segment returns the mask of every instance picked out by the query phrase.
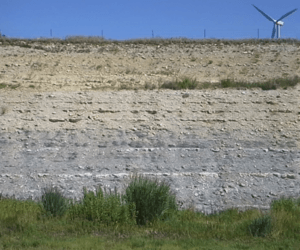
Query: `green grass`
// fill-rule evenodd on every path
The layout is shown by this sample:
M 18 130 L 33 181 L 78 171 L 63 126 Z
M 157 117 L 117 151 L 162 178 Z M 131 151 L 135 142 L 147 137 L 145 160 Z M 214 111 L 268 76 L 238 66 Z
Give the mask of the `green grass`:
M 191 210 L 178 210 L 173 203 L 175 197 L 170 192 L 169 187 L 166 183 L 144 178 L 139 175 L 132 179 L 123 195 L 118 194 L 117 191 L 109 192 L 98 188 L 95 193 L 84 190 L 84 198 L 78 202 L 71 202 L 62 196 L 58 189 L 53 187 L 44 190 L 43 196 L 38 202 L 30 200 L 19 200 L 0 196 L 0 249 L 173 249 L 299 249 L 300 241 L 300 199 L 286 198 L 281 198 L 272 202 L 270 211 L 264 212 L 254 209 L 242 212 L 237 209 L 231 209 L 208 215 Z M 55 211 L 61 211 L 60 207 L 64 207 L 64 212 L 56 216 L 48 209 L 51 201 L 55 201 Z M 162 202 L 164 208 L 156 210 L 157 202 Z M 154 203 L 152 207 L 148 209 L 149 201 Z M 145 202 L 140 207 L 139 202 Z M 138 214 L 143 215 L 140 220 Z
M 184 89 L 197 89 L 220 88 L 226 88 L 245 89 L 260 88 L 263 90 L 272 90 L 280 88 L 285 89 L 296 86 L 300 82 L 300 78 L 297 76 L 293 76 L 295 77 L 289 77 L 273 79 L 265 81 L 248 83 L 249 82 L 236 81 L 229 79 L 224 79 L 220 81 L 220 83 L 213 84 L 209 83 L 199 83 L 194 79 L 187 77 L 183 78 L 180 82 L 179 80 L 166 82 L 161 85 L 160 88 L 177 90 Z
M 0 89 L 2 89 L 8 87 L 12 89 L 16 89 L 21 86 L 19 85 L 21 84 L 8 84 L 0 83 Z
M 161 88 L 176 90 L 185 89 L 195 89 L 198 85 L 198 84 L 195 79 L 191 79 L 191 78 L 186 77 L 181 80 L 172 81 L 166 82 L 161 85 Z
M 0 89 L 8 87 L 7 86 L 7 84 L 1 83 L 0 84 Z
M 91 191 L 87 192 L 84 188 L 84 196 L 82 201 L 78 203 L 72 202 L 72 203 L 69 209 L 69 218 L 72 220 L 76 220 L 78 219 L 91 221 L 107 225 L 114 225 L 123 224 L 132 225 L 136 224 L 135 217 L 135 204 L 129 202 L 125 203 L 121 196 L 121 195 L 117 193 L 117 189 L 113 192 L 109 192 L 104 191 L 100 188 L 98 188 L 95 193 Z
M 295 76 L 291 78 L 280 78 L 268 80 L 267 81 L 250 83 L 244 82 L 239 82 L 229 79 L 225 79 L 221 81 L 220 86 L 222 88 L 248 88 L 246 89 L 255 88 L 260 88 L 263 90 L 272 90 L 280 88 L 286 89 L 289 87 L 293 87 L 297 85 L 300 81 L 300 78 L 297 76 Z

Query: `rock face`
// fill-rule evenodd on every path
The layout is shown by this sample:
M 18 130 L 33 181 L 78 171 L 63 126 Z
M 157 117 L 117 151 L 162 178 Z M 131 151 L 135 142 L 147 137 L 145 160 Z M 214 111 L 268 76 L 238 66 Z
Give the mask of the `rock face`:
M 123 44 L 89 45 L 29 44 L 23 41 L 20 46 L 0 46 L 0 192 L 4 195 L 13 195 L 17 198 L 40 197 L 42 188 L 48 185 L 57 185 L 67 197 L 80 198 L 84 186 L 92 190 L 99 186 L 123 190 L 133 174 L 141 174 L 169 182 L 182 208 L 193 206 L 198 210 L 208 213 L 234 207 L 245 209 L 252 207 L 267 208 L 272 200 L 284 196 L 299 196 L 300 188 L 300 86 L 284 90 L 263 91 L 258 89 L 246 90 L 225 89 L 182 91 L 160 90 L 142 90 L 143 86 L 154 87 L 183 76 L 192 77 L 201 82 L 214 83 L 227 78 L 252 82 L 273 78 L 300 75 L 299 45 L 285 44 L 240 44 L 235 46 L 226 44 L 173 44 L 163 45 Z
M 294 89 L 265 91 L 259 90 L 213 90 L 173 91 L 169 90 L 135 91 L 124 91 L 22 92 L 15 90 L 0 92 L 2 110 L 0 118 L 0 189 L 3 195 L 14 195 L 18 198 L 40 197 L 42 188 L 50 184 L 58 186 L 67 197 L 80 198 L 84 186 L 92 190 L 99 186 L 111 188 L 117 187 L 121 191 L 129 180 L 130 175 L 139 174 L 168 181 L 182 207 L 193 205 L 198 210 L 208 213 L 232 207 L 248 208 L 253 207 L 267 208 L 272 200 L 284 196 L 299 196 L 300 184 L 300 104 L 299 99 L 300 87 L 298 84 Z

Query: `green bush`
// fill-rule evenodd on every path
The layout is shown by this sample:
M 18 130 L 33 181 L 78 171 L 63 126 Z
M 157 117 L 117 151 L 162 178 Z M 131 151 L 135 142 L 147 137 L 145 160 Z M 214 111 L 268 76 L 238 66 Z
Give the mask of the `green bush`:
M 164 220 L 170 216 L 172 211 L 177 210 L 177 206 L 176 202 L 175 195 L 170 193 L 170 187 L 165 182 L 159 183 L 158 180 L 153 180 L 140 176 L 135 176 L 132 180 L 128 186 L 125 191 L 124 200 L 128 203 L 134 203 L 136 210 L 136 221 L 138 225 L 144 225 L 148 222 L 158 219 Z
M 63 216 L 68 208 L 68 201 L 62 194 L 58 189 L 57 187 L 54 187 L 50 186 L 52 187 L 47 187 L 43 189 L 41 200 L 41 203 L 42 207 L 46 213 L 47 216 L 59 217 Z
M 269 215 L 265 215 L 265 216 L 258 218 L 252 221 L 252 222 L 249 226 L 249 231 L 252 236 L 260 237 L 264 237 L 268 235 L 271 231 L 272 226 L 271 223 L 271 216 Z
M 82 201 L 76 204 L 72 202 L 69 212 L 71 219 L 79 218 L 86 219 L 90 221 L 95 221 L 107 224 L 122 223 L 131 224 L 135 224 L 135 208 L 133 203 L 125 204 L 122 200 L 121 196 L 118 194 L 116 188 L 114 193 L 110 192 L 110 193 L 105 192 L 100 188 L 96 189 L 96 194 L 91 191 L 87 192 L 86 188 L 84 188 L 84 196 Z

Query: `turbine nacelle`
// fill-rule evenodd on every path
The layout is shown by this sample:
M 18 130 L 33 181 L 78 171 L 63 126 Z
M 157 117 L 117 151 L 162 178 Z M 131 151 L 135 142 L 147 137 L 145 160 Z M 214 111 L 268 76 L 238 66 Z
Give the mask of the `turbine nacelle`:
M 284 24 L 284 22 L 280 21 L 277 21 L 275 22 L 277 26 L 278 25 L 283 26 Z

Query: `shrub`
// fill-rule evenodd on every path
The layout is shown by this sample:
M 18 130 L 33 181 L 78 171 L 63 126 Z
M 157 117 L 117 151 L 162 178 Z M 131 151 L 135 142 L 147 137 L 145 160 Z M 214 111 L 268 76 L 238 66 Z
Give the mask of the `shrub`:
M 170 215 L 172 210 L 177 210 L 177 206 L 176 202 L 175 195 L 170 193 L 170 187 L 165 182 L 159 183 L 157 179 L 155 180 L 151 180 L 141 176 L 135 176 L 132 180 L 128 186 L 125 191 L 124 200 L 128 203 L 134 203 L 136 210 L 136 221 L 138 225 L 144 225 L 148 222 L 150 222 L 155 219 L 160 219 L 164 220 Z
M 249 231 L 252 236 L 260 237 L 264 237 L 270 233 L 271 231 L 271 216 L 269 215 L 265 215 L 265 216 L 258 218 L 252 221 L 252 222 L 249 226 Z
M 117 223 L 135 224 L 135 209 L 134 204 L 130 203 L 126 205 L 122 200 L 121 196 L 118 194 L 116 188 L 114 193 L 110 192 L 110 193 L 105 192 L 100 188 L 97 189 L 95 193 L 91 191 L 87 192 L 86 188 L 84 188 L 84 196 L 82 201 L 77 204 L 72 202 L 69 213 L 71 219 L 80 218 L 103 223 L 108 224 L 106 225 Z
M 41 199 L 41 203 L 43 208 L 46 213 L 47 216 L 60 217 L 64 215 L 68 207 L 68 201 L 62 194 L 58 189 L 57 187 L 51 187 L 53 186 L 44 188 L 43 193 Z
M 222 79 L 221 82 L 221 87 L 224 88 L 229 88 L 234 86 L 234 84 L 232 80 L 228 79 Z
M 176 80 L 175 82 L 167 82 L 161 85 L 161 88 L 171 89 L 175 90 L 186 89 L 195 89 L 198 85 L 195 79 L 190 79 L 192 78 L 185 77 L 180 81 Z

